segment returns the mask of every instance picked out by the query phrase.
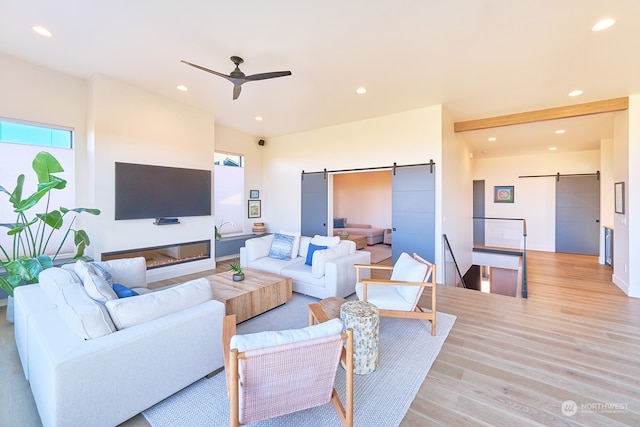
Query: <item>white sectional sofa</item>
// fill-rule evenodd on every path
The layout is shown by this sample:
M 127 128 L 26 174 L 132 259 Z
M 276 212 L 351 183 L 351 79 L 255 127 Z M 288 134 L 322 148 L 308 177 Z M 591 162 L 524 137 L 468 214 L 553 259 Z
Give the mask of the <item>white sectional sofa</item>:
M 77 265 L 47 269 L 40 274 L 39 284 L 18 287 L 15 291 L 15 336 L 20 359 L 35 400 L 43 426 L 115 426 L 223 366 L 222 338 L 222 320 L 225 314 L 224 304 L 214 300 L 210 284 L 206 279 L 198 279 L 173 287 L 152 292 L 147 289 L 145 258 L 99 262 L 111 274 L 114 281 L 134 290 L 141 295 L 125 298 L 112 298 L 102 304 L 91 297 L 100 286 L 89 291 L 77 273 L 84 270 Z
M 354 241 L 342 240 L 337 237 L 317 236 L 313 238 L 305 236 L 294 235 L 295 241 L 292 247 L 290 256 L 285 259 L 277 259 L 270 256 L 275 234 L 264 236 L 247 240 L 244 247 L 240 248 L 240 260 L 241 266 L 278 274 L 292 278 L 293 291 L 319 298 L 324 298 L 332 296 L 345 297 L 354 293 L 356 284 L 354 264 L 370 264 L 371 254 L 366 251 L 357 251 Z M 319 243 L 329 243 L 327 249 L 315 250 L 310 258 L 311 265 L 307 264 L 307 254 L 312 241 Z

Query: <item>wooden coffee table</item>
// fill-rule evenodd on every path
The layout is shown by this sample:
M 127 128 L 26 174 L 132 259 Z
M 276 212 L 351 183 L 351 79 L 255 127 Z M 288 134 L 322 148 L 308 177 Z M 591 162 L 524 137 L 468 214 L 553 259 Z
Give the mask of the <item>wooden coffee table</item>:
M 292 299 L 292 279 L 287 277 L 248 268 L 244 268 L 245 277 L 243 281 L 235 282 L 232 278 L 233 271 L 225 272 L 206 277 L 209 281 L 213 289 L 214 299 L 224 303 L 226 310 L 226 315 L 235 314 L 237 324 L 285 303 Z

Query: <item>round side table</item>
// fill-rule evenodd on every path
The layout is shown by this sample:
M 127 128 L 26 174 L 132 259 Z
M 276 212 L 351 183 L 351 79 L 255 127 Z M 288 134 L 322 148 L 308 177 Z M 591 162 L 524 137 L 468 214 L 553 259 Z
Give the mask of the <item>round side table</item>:
M 379 311 L 377 307 L 370 303 L 362 301 L 352 301 L 341 304 L 340 311 L 340 318 L 344 325 L 345 329 L 352 328 L 354 332 L 354 374 L 367 374 L 372 372 L 377 368 L 378 362 L 379 322 Z

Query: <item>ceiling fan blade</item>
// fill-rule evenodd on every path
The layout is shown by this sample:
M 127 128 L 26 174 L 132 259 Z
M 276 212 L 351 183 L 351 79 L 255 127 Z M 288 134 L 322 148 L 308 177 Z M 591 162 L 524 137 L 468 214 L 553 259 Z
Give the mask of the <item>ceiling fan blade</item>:
M 244 80 L 247 81 L 252 81 L 261 80 L 280 77 L 292 75 L 291 71 L 278 71 L 276 72 L 270 72 L 251 75 L 245 77 Z
M 241 90 L 241 86 L 240 84 L 236 84 L 234 85 L 233 94 L 233 100 L 235 100 L 239 97 Z
M 184 60 L 181 60 L 182 63 L 186 64 L 206 72 L 214 74 L 224 78 L 228 80 L 233 81 L 233 79 L 229 76 L 218 72 L 198 65 Z

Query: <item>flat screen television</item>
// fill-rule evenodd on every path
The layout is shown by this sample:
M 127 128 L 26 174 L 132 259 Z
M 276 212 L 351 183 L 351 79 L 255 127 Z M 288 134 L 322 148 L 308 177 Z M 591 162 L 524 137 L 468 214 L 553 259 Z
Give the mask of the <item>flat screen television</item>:
M 211 215 L 211 170 L 202 170 L 115 162 L 115 220 L 196 216 L 202 216 Z

